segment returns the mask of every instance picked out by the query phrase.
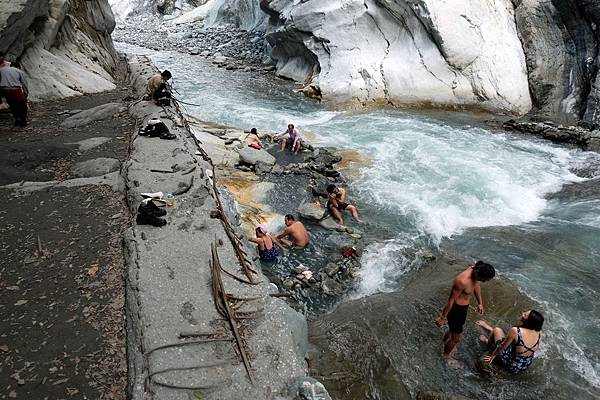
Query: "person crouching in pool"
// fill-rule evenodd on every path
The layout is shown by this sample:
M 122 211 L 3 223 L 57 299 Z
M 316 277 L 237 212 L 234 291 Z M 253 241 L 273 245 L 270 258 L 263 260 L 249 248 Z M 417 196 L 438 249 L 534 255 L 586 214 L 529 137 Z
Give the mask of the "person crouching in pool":
M 468 309 L 473 293 L 478 303 L 477 311 L 481 314 L 485 313 L 481 291 L 480 283 L 491 280 L 495 275 L 495 270 L 493 266 L 482 261 L 478 261 L 475 265 L 469 267 L 455 277 L 447 303 L 439 317 L 435 321 L 437 325 L 441 327 L 447 321 L 449 330 L 445 334 L 443 338 L 444 348 L 444 354 L 446 358 L 450 359 L 456 345 L 460 342 L 464 324 L 466 320 Z
M 281 241 L 283 245 L 292 247 L 302 248 L 306 247 L 309 243 L 309 237 L 306 229 L 302 223 L 298 221 L 296 221 L 293 215 L 289 214 L 285 216 L 284 220 L 286 227 L 283 232 L 277 235 L 277 239 Z
M 346 190 L 342 188 L 339 188 L 332 184 L 327 187 L 328 197 L 327 208 L 338 221 L 339 225 L 344 225 L 344 221 L 342 216 L 341 211 L 346 210 L 350 211 L 351 215 L 357 222 L 362 223 L 364 222 L 358 217 L 358 212 L 355 206 L 350 204 L 346 203 Z
M 526 371 L 533 361 L 534 354 L 537 350 L 539 346 L 541 338 L 541 331 L 544 320 L 542 314 L 535 310 L 529 310 L 522 313 L 520 319 L 521 325 L 511 327 L 506 336 L 500 327 L 493 328 L 482 319 L 475 323 L 490 333 L 489 337 L 482 335 L 478 338 L 494 351 L 489 355 L 483 356 L 481 360 L 491 365 L 495 361 L 504 369 L 514 374 Z
M 272 262 L 276 261 L 279 254 L 278 247 L 283 253 L 283 248 L 277 239 L 272 238 L 268 233 L 265 228 L 261 226 L 257 226 L 255 230 L 256 236 L 247 239 L 252 242 L 257 244 L 257 248 L 259 255 L 260 260 L 266 262 Z
M 287 145 L 289 145 L 294 154 L 297 155 L 302 145 L 302 136 L 300 132 L 295 127 L 293 124 L 289 124 L 287 130 L 280 134 L 275 135 L 275 139 L 281 139 L 281 147 L 280 151 L 284 151 Z

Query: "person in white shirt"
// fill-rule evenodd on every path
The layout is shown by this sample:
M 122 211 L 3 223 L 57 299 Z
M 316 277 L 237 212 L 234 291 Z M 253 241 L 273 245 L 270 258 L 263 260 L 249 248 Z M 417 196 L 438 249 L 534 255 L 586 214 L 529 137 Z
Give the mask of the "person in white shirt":
M 281 151 L 284 151 L 287 145 L 289 144 L 292 151 L 296 154 L 299 152 L 302 144 L 302 136 L 300 132 L 295 128 L 293 124 L 289 124 L 287 130 L 281 134 L 275 136 L 276 139 L 281 138 Z M 285 136 L 286 135 L 289 137 L 285 138 Z
M 24 73 L 19 68 L 19 63 L 7 64 L 4 59 L 4 55 L 0 52 L 0 97 L 5 98 L 15 119 L 15 125 L 20 126 L 25 126 L 28 124 L 27 119 L 28 108 L 27 104 L 28 90 L 28 84 Z

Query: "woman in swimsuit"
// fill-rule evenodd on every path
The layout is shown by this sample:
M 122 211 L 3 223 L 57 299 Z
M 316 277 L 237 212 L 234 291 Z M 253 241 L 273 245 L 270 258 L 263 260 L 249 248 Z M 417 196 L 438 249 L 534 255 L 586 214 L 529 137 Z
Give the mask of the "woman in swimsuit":
M 264 262 L 272 262 L 276 261 L 279 254 L 278 248 L 283 251 L 282 245 L 274 238 L 270 236 L 264 227 L 258 226 L 255 230 L 256 237 L 252 237 L 247 240 L 257 244 L 257 248 L 259 255 L 260 260 Z
M 491 333 L 489 337 L 481 335 L 479 339 L 494 351 L 490 354 L 482 357 L 483 361 L 491 365 L 494 361 L 506 370 L 514 374 L 526 371 L 533 361 L 534 353 L 538 349 L 541 337 L 541 329 L 545 318 L 538 312 L 534 310 L 528 310 L 523 313 L 520 318 L 521 324 L 510 329 L 506 338 L 502 329 L 498 327 L 493 328 L 483 320 L 475 322 L 480 326 L 487 331 Z
M 250 147 L 257 149 L 261 149 L 264 147 L 263 146 L 258 136 L 257 130 L 256 128 L 252 128 L 250 132 L 246 137 L 244 140 L 246 144 Z

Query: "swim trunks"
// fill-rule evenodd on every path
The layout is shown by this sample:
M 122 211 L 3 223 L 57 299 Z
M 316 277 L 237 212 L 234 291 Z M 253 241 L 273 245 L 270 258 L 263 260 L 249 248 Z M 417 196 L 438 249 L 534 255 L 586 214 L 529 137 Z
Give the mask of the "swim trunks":
M 449 330 L 453 333 L 457 334 L 461 334 L 463 331 L 463 326 L 466 320 L 469 304 L 465 305 L 453 304 L 452 308 L 448 314 L 447 318 Z
M 338 202 L 338 210 L 345 210 L 348 206 L 350 204 L 346 203 Z M 329 208 L 333 206 L 331 202 L 329 200 L 326 207 Z

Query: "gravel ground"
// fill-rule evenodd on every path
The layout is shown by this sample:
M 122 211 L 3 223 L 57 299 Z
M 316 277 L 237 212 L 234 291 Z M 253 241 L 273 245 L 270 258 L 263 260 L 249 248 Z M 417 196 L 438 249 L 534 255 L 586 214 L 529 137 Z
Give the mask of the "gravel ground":
M 0 186 L 5 205 L 0 212 L 0 247 L 3 255 L 0 267 L 0 398 L 37 399 L 125 399 L 127 383 L 126 347 L 125 342 L 123 232 L 129 224 L 129 215 L 123 193 L 114 192 L 108 185 L 89 185 L 69 188 L 53 186 L 29 193 Z M 124 113 L 110 120 L 80 128 L 65 130 L 59 127 L 60 122 L 70 115 L 65 110 L 84 109 L 109 102 L 118 102 L 129 93 L 129 89 L 119 89 L 112 92 L 34 104 L 31 111 L 32 123 L 25 129 L 13 129 L 10 115 L 0 112 L 0 185 L 24 181 L 69 180 L 73 163 L 97 157 L 128 158 L 129 135 L 134 131 L 134 122 Z M 71 143 L 98 136 L 110 138 L 106 143 L 84 152 Z
M 113 34 L 113 40 L 158 50 L 165 50 L 176 51 L 204 57 L 210 60 L 219 66 L 230 70 L 243 69 L 249 71 L 262 71 L 267 72 L 274 71 L 273 61 L 268 55 L 268 46 L 263 32 L 242 30 L 232 25 L 203 28 L 201 24 L 190 24 L 172 25 L 165 23 L 155 16 L 146 15 L 128 18 L 127 21 L 120 22 Z

